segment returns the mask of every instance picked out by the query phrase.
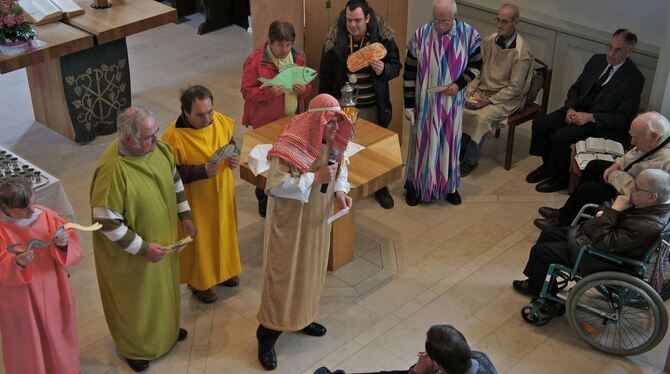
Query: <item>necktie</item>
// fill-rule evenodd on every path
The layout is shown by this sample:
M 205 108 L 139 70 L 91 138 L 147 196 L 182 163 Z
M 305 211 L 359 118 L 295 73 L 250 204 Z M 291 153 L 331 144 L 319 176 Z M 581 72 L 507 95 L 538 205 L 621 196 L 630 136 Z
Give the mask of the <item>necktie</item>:
M 597 81 L 600 86 L 604 85 L 610 75 L 613 68 L 612 65 L 608 65 L 608 66 L 604 74 L 601 75 Z

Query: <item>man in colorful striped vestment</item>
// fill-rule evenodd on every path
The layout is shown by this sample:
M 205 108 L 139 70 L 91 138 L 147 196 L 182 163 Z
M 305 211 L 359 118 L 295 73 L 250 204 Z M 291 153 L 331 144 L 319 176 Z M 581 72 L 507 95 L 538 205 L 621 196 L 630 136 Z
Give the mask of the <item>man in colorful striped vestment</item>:
M 433 20 L 420 27 L 410 38 L 407 45 L 407 56 L 404 74 L 405 116 L 411 124 L 405 186 L 406 192 L 406 202 L 411 206 L 437 199 L 446 200 L 455 205 L 462 203 L 457 190 L 460 184 L 459 158 L 463 111 L 467 84 L 479 75 L 482 64 L 480 49 L 481 38 L 476 30 L 470 25 L 456 18 L 457 9 L 454 0 L 434 0 L 433 5 Z

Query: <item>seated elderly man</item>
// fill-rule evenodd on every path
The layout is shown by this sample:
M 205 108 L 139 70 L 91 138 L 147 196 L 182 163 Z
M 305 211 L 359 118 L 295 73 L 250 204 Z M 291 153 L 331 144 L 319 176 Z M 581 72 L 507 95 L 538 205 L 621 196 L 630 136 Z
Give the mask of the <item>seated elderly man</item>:
M 641 258 L 666 226 L 670 212 L 670 176 L 667 172 L 657 169 L 648 169 L 639 173 L 631 185 L 630 194 L 618 196 L 611 207 L 602 206 L 597 212 L 595 218 L 573 226 L 562 226 L 543 231 L 531 251 L 524 272 L 528 279 L 513 281 L 513 288 L 520 293 L 536 298 L 541 290 L 550 264 L 555 263 L 573 267 L 580 248 L 585 245 L 590 245 L 601 250 L 635 258 Z M 608 270 L 617 270 L 616 266 L 585 255 L 581 261 L 579 273 L 583 275 Z
M 670 172 L 670 122 L 662 115 L 656 112 L 649 112 L 638 115 L 633 121 L 630 128 L 631 142 L 635 147 L 614 162 L 599 160 L 591 161 L 583 172 L 578 186 L 560 210 L 548 207 L 540 207 L 539 212 L 543 217 L 534 221 L 535 226 L 543 230 L 553 227 L 569 225 L 584 204 L 590 203 L 597 204 L 611 200 L 618 195 L 628 195 L 633 185 L 634 178 L 643 170 L 653 168 L 661 169 Z
M 451 325 L 432 325 L 426 334 L 425 351 L 419 351 L 417 363 L 407 370 L 389 371 L 382 371 L 368 374 L 440 374 L 444 373 L 453 374 L 495 374 L 497 371 L 485 353 L 471 350 L 464 336 Z M 320 367 L 313 374 L 346 374 L 342 369 L 332 372 L 325 367 Z
M 533 71 L 532 67 L 533 57 L 528 44 L 516 31 L 516 27 L 519 21 L 519 8 L 515 5 L 506 3 L 501 6 L 495 19 L 497 24 L 497 32 L 486 36 L 481 44 L 483 66 L 481 75 L 468 85 L 468 98 L 465 104 L 466 108 L 463 113 L 463 127 L 462 152 L 464 156 L 460 166 L 461 177 L 467 176 L 477 167 L 485 137 L 491 131 L 492 126 L 505 119 L 521 105 L 525 95 L 530 87 Z

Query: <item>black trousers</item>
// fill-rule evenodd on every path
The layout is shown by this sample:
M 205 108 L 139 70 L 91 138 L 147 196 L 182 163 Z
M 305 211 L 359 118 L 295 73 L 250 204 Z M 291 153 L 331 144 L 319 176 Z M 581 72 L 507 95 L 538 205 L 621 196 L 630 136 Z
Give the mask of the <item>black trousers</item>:
M 534 297 L 539 296 L 542 289 L 549 266 L 553 263 L 561 264 L 570 267 L 574 266 L 568 249 L 567 236 L 570 226 L 561 226 L 542 231 L 536 243 L 531 249 L 529 258 L 523 272 L 528 277 L 530 289 Z M 607 270 L 618 270 L 616 266 L 588 256 L 583 256 L 579 269 L 580 274 L 584 275 Z
M 532 124 L 532 135 L 529 154 L 542 157 L 543 164 L 547 166 L 550 176 L 568 179 L 569 175 L 571 150 L 571 145 L 579 141 L 596 135 L 595 123 L 579 126 L 565 123 L 566 108 L 562 108 L 544 117 L 535 119 Z
M 610 184 L 603 180 L 603 172 L 614 162 L 601 160 L 592 160 L 587 166 L 581 176 L 578 184 L 573 192 L 563 206 L 559 210 L 559 223 L 562 225 L 570 225 L 582 206 L 589 203 L 598 204 L 608 201 L 616 197 L 618 191 Z

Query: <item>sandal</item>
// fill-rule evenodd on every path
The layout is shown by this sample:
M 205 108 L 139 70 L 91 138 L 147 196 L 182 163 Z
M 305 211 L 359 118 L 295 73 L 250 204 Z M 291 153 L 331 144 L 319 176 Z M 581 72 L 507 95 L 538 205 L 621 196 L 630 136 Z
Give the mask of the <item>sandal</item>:
M 215 302 L 218 298 L 216 294 L 210 289 L 209 289 L 202 291 L 198 290 L 194 288 L 190 285 L 188 285 L 188 288 L 199 301 L 203 303 L 207 304 Z

